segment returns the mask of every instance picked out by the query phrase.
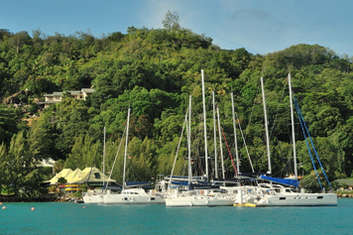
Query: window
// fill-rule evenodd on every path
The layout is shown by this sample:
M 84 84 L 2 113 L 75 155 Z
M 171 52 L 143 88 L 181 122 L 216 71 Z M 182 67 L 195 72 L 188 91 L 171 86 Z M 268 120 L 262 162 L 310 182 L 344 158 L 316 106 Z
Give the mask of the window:
M 286 197 L 280 197 L 279 200 L 286 200 Z
M 96 179 L 100 179 L 101 177 L 99 173 L 94 173 L 94 175 Z
M 318 196 L 317 199 L 323 199 L 323 196 Z

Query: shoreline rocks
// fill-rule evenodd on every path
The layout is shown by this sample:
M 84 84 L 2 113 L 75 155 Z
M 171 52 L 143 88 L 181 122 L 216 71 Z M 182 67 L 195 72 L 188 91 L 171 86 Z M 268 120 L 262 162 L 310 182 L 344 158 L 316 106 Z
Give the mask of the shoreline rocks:
M 49 195 L 51 196 L 45 196 L 37 198 L 19 198 L 12 196 L 0 196 L 0 202 L 50 202 L 57 201 L 58 199 L 58 197 Z
M 353 198 L 353 194 L 348 194 L 344 193 L 342 194 L 338 194 L 336 195 L 340 198 Z

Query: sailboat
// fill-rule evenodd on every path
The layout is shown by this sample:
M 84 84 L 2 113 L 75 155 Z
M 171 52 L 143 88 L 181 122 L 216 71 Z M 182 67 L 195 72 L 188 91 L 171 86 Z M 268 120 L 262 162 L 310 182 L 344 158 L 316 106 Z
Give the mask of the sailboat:
M 222 186 L 221 185 L 220 189 L 226 191 L 228 197 L 232 199 L 234 207 L 235 206 L 247 207 L 251 206 L 251 207 L 255 205 L 254 202 L 257 197 L 257 193 L 258 189 L 257 185 L 253 184 L 257 182 L 254 178 L 242 175 L 240 175 L 240 165 L 238 148 L 236 126 L 236 117 L 237 115 L 234 108 L 234 100 L 233 93 L 231 93 L 232 115 L 233 127 L 234 139 L 234 143 L 236 159 L 236 165 L 232 162 L 235 173 L 235 177 L 236 181 L 227 182 L 228 185 Z M 252 162 L 242 130 L 238 117 L 237 118 L 240 132 L 247 155 L 252 172 L 254 175 L 254 170 Z
M 174 190 L 167 195 L 165 202 L 167 207 L 173 207 L 180 206 L 178 207 L 191 206 L 227 206 L 233 204 L 233 201 L 229 196 L 224 190 L 218 190 L 209 188 L 205 189 L 192 189 L 191 147 L 191 96 L 189 96 L 189 106 L 188 111 L 185 117 L 185 122 L 187 122 L 187 126 L 188 158 L 188 189 L 182 191 L 180 190 Z M 204 125 L 204 131 L 205 153 L 205 165 L 206 176 L 207 183 L 209 180 L 208 161 L 207 142 L 206 119 L 205 97 L 204 80 L 204 71 L 201 69 L 202 85 L 203 113 Z M 171 173 L 170 182 L 172 179 L 172 175 Z
M 189 106 L 187 111 L 185 115 L 185 119 L 187 134 L 188 158 L 188 177 L 187 188 L 184 190 L 176 189 L 178 190 L 169 190 L 169 191 L 165 200 L 166 207 L 175 207 L 198 206 L 207 206 L 208 201 L 206 196 L 200 191 L 192 189 L 192 177 L 191 154 L 191 103 L 193 97 L 189 96 Z M 174 166 L 173 167 L 170 179 L 170 185 L 172 181 Z
M 156 203 L 163 203 L 164 199 L 157 195 L 156 196 L 151 194 L 153 193 L 148 194 L 143 188 L 128 188 L 126 184 L 126 165 L 127 155 L 128 137 L 129 127 L 130 111 L 130 107 L 128 110 L 125 145 L 124 157 L 123 176 L 123 184 L 121 193 L 116 193 L 109 191 L 111 190 L 106 190 L 103 195 L 103 202 L 101 203 L 108 204 L 135 204 Z
M 104 186 L 105 182 L 104 183 L 105 175 L 105 151 L 106 133 L 106 128 L 104 125 L 104 129 L 103 131 L 104 135 L 103 142 L 103 159 L 102 163 L 103 175 L 103 186 L 101 191 L 88 191 L 85 193 L 84 193 L 82 198 L 84 203 L 95 203 L 93 204 L 103 203 Z M 107 184 L 110 182 L 106 182 Z
M 337 195 L 334 193 L 306 193 L 303 188 L 300 192 L 292 188 L 270 183 L 272 184 L 261 184 L 258 186 L 264 190 L 258 190 L 258 198 L 259 198 L 256 202 L 256 206 L 337 206 Z M 293 154 L 294 164 L 295 180 L 298 180 L 297 173 L 296 146 L 295 145 L 294 118 L 291 79 L 290 72 L 288 76 L 291 117 L 292 136 L 293 142 Z M 267 138 L 267 148 L 269 172 L 271 175 L 271 166 L 269 148 L 269 143 L 267 125 L 266 108 L 265 103 L 263 83 L 263 79 L 261 78 L 262 91 L 264 104 L 265 126 L 266 134 Z M 303 124 L 305 124 L 300 111 L 299 106 L 297 106 L 297 111 L 300 117 L 300 122 L 302 129 L 304 131 Z M 304 132 L 303 132 L 306 140 L 307 142 L 307 137 Z M 309 155 L 311 154 L 310 150 L 308 147 Z M 299 187 L 298 183 L 296 183 L 296 187 Z M 261 178 L 266 179 L 266 176 Z M 272 177 L 267 177 L 268 179 Z M 314 168 L 315 166 L 313 161 Z M 321 168 L 322 166 L 320 162 Z M 295 183 L 295 181 L 291 181 Z

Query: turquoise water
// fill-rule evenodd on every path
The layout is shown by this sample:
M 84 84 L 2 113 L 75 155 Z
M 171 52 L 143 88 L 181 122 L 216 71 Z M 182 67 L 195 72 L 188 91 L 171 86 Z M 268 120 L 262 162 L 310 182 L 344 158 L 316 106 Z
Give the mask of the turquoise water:
M 167 208 L 162 205 L 110 206 L 89 205 L 65 203 L 6 203 L 6 210 L 0 210 L 0 234 L 111 234 L 241 234 L 247 235 L 258 234 L 289 235 L 302 234 L 317 235 L 330 234 L 349 235 L 353 234 L 353 199 L 340 199 L 338 207 L 303 207 L 249 208 L 220 207 L 204 208 Z M 31 207 L 35 207 L 35 211 L 31 211 Z

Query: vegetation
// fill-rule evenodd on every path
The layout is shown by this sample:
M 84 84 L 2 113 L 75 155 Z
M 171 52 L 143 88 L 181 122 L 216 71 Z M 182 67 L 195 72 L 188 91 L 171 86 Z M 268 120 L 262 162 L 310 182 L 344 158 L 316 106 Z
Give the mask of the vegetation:
M 260 86 L 260 76 L 264 76 L 269 123 L 273 172 L 274 176 L 285 176 L 293 173 L 287 73 L 291 72 L 294 93 L 299 102 L 330 180 L 352 176 L 353 163 L 353 65 L 350 59 L 340 57 L 330 50 L 322 46 L 301 44 L 292 46 L 284 50 L 265 55 L 254 55 L 242 48 L 234 50 L 224 50 L 213 44 L 212 39 L 181 27 L 176 14 L 168 12 L 163 29 L 129 28 L 126 34 L 115 32 L 99 39 L 87 33 L 78 33 L 72 37 L 59 34 L 44 36 L 40 31 L 12 33 L 4 29 L 0 30 L 0 99 L 3 103 L 0 107 L 0 182 L 3 191 L 12 192 L 21 197 L 35 196 L 42 177 L 36 166 L 37 161 L 50 157 L 59 161 L 60 165 L 71 168 L 93 166 L 100 168 L 103 145 L 103 126 L 107 127 L 107 168 L 111 167 L 125 128 L 128 106 L 132 109 L 127 180 L 151 180 L 159 174 L 169 174 L 181 131 L 189 95 L 193 96 L 192 117 L 192 149 L 195 174 L 204 174 L 203 154 L 204 155 L 200 74 L 201 69 L 205 70 L 209 156 L 213 159 L 213 131 L 211 90 L 216 91 L 216 100 L 221 112 L 222 126 L 234 157 L 233 134 L 230 93 L 234 91 L 236 108 L 254 166 L 258 173 L 266 172 L 267 165 Z M 42 110 L 38 103 L 46 93 L 79 89 L 93 87 L 96 91 L 85 101 L 66 96 L 62 102 Z M 312 167 L 298 121 L 295 123 L 299 168 L 300 174 L 306 176 L 311 185 Z M 184 137 L 179 154 L 175 174 L 186 174 L 186 141 Z M 245 146 L 240 144 L 241 172 L 250 172 Z M 113 178 L 122 181 L 122 150 L 113 172 Z M 227 177 L 232 177 L 234 173 L 228 156 L 226 156 Z M 238 143 L 242 142 L 239 134 Z

